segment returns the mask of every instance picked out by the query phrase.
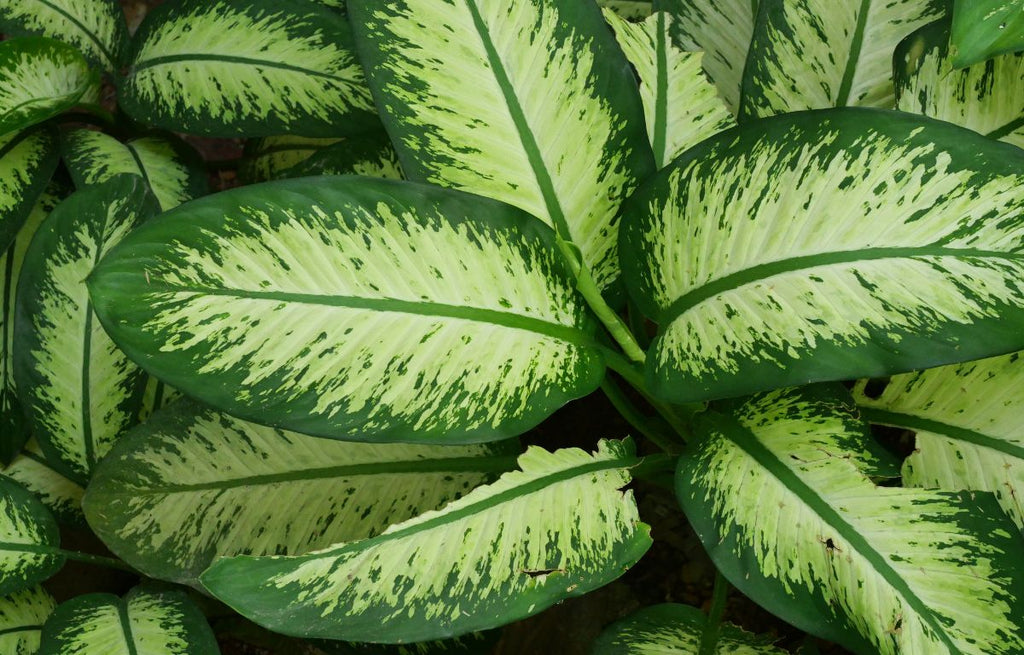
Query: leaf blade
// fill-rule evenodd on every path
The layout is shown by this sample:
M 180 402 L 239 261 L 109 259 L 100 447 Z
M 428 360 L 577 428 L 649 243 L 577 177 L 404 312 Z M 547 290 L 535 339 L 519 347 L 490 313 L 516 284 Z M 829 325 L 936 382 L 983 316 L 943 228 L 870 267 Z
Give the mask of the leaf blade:
M 117 70 L 129 40 L 127 27 L 123 12 L 115 0 L 1 0 L 0 5 L 0 30 L 7 34 L 37 34 L 65 42 L 76 47 L 91 61 L 97 63 L 107 72 L 113 72 Z

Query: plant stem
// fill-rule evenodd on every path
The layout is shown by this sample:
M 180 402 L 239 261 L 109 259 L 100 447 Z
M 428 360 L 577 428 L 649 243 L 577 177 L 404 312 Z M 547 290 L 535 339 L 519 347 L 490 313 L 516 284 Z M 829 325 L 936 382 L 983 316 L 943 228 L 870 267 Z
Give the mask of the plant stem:
M 607 367 L 619 375 L 639 392 L 644 398 L 666 421 L 683 441 L 688 441 L 692 436 L 692 431 L 690 427 L 693 417 L 704 410 L 703 404 L 694 404 L 678 406 L 668 405 L 656 399 L 647 391 L 643 373 L 637 364 L 629 361 L 619 353 L 610 349 L 604 348 L 602 352 Z
M 721 631 L 721 625 L 727 599 L 729 584 L 721 573 L 716 570 L 713 594 L 705 629 L 702 634 L 699 655 L 715 655 Z
M 662 429 L 662 426 L 657 424 L 654 418 L 646 416 L 637 408 L 614 382 L 606 376 L 601 385 L 601 389 L 618 412 L 639 432 L 666 453 L 675 454 L 679 453 L 679 448 L 672 435 Z
M 53 549 L 58 553 L 68 559 L 99 566 L 125 571 L 131 573 L 138 574 L 139 572 L 119 559 L 62 549 Z

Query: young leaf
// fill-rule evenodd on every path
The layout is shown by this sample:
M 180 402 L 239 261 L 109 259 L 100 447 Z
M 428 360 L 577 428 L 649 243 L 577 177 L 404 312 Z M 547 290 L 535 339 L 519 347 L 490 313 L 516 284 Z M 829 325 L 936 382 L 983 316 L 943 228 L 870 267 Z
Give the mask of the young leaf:
M 593 655 L 645 655 L 649 654 L 684 655 L 703 653 L 710 655 L 785 655 L 785 652 L 770 645 L 766 639 L 757 637 L 731 625 L 722 625 L 718 639 L 702 650 L 702 644 L 708 641 L 709 627 L 707 618 L 699 609 L 679 604 L 663 604 L 645 608 L 613 624 L 604 630 L 591 651 Z
M 946 15 L 948 0 L 894 0 L 882 3 L 862 2 L 836 2 L 832 0 L 761 0 L 751 48 L 744 75 L 741 120 L 809 109 L 851 106 L 892 108 L 894 104 L 892 53 L 901 40 L 916 29 Z
M 341 141 L 339 138 L 315 138 L 286 135 L 251 139 L 246 142 L 243 157 L 240 161 L 239 178 L 245 184 L 284 178 L 283 172 L 305 160 L 321 149 Z
M 167 210 L 208 193 L 207 173 L 200 157 L 189 145 L 172 135 L 143 137 L 123 144 L 116 139 L 101 132 L 85 129 L 76 129 L 65 134 L 62 143 L 64 160 L 77 188 L 104 183 L 121 172 L 137 175 L 146 181 L 156 198 L 161 210 Z
M 878 376 L 1024 348 L 1024 292 L 1018 282 L 1024 272 L 1024 151 L 951 125 L 900 113 L 861 109 L 842 109 L 770 118 L 724 133 L 687 152 L 636 194 L 624 209 L 623 265 L 633 298 L 661 327 L 646 363 L 653 392 L 678 403 L 734 395 L 815 381 Z
M 0 0 L 0 31 L 10 35 L 36 34 L 65 42 L 77 48 L 89 60 L 109 72 L 116 73 L 128 42 L 128 32 L 123 11 L 116 0 Z
M 954 68 L 949 49 L 950 28 L 948 21 L 940 21 L 921 28 L 902 42 L 894 55 L 897 109 L 921 114 L 963 126 L 993 138 L 1024 147 L 1024 86 L 1020 82 L 1024 77 L 1024 54 L 998 56 L 987 62 L 960 69 Z
M 552 231 L 529 215 L 493 200 L 430 186 L 368 178 L 351 177 L 286 180 L 225 192 L 189 203 L 142 226 L 96 268 L 88 283 L 101 321 L 120 346 L 150 372 L 190 396 L 241 417 L 310 434 L 352 440 L 451 443 L 495 440 L 525 432 L 567 401 L 593 391 L 603 375 L 603 362 L 592 340 L 594 324 L 557 254 Z
M 674 45 L 670 37 L 674 18 L 666 12 L 658 12 L 639 24 L 630 23 L 607 11 L 604 16 L 616 33 L 617 39 L 640 78 L 640 89 L 646 115 L 648 135 L 651 142 L 658 168 L 662 168 L 677 156 L 703 139 L 735 125 L 735 120 L 702 69 L 703 53 L 682 51 Z
M 100 257 L 144 219 L 155 212 L 155 204 L 140 177 L 123 174 L 106 183 L 77 192 L 59 205 L 41 225 L 26 253 L 17 295 L 15 374 L 18 390 L 27 412 L 27 418 L 49 461 L 72 479 L 83 482 L 114 441 L 135 419 L 143 382 L 142 374 L 113 343 L 95 318 L 84 281 Z
M 619 276 L 616 240 L 619 204 L 654 168 L 644 123 L 643 108 L 629 67 L 595 4 L 576 0 L 521 0 L 513 4 L 479 2 L 439 3 L 433 0 L 349 0 L 349 10 L 358 45 L 376 101 L 387 109 L 382 118 L 410 179 L 468 191 L 515 205 L 551 225 L 562 238 L 577 245 L 599 288 L 605 288 Z
M 1022 601 L 1024 574 L 1019 565 L 1021 535 L 1001 512 L 991 495 L 931 491 L 873 486 L 866 474 L 874 465 L 867 429 L 844 389 L 838 385 L 769 392 L 705 415 L 698 443 L 680 460 L 676 490 L 684 511 L 718 568 L 738 589 L 795 626 L 864 654 L 933 653 L 992 655 L 1019 653 L 1024 646 Z
M 56 606 L 56 602 L 48 592 L 40 586 L 36 586 L 16 592 L 0 599 L 0 652 L 9 655 L 36 655 L 40 644 L 41 628 Z
M 0 476 L 0 597 L 20 590 L 27 589 L 48 578 L 58 571 L 64 564 L 64 557 L 58 551 L 60 535 L 56 522 L 45 506 L 28 491 L 7 477 Z
M 59 605 L 44 626 L 41 646 L 37 655 L 87 655 L 216 655 L 220 652 L 214 635 L 200 609 L 181 591 L 140 586 L 134 588 L 122 599 L 110 594 L 96 593 L 79 596 Z
M 24 451 L 15 458 L 13 462 L 2 471 L 3 475 L 11 478 L 30 491 L 52 512 L 59 522 L 70 525 L 85 526 L 85 519 L 82 509 L 82 498 L 85 491 L 81 486 L 53 468 L 46 459 L 36 440 L 32 439 L 26 444 Z
M 444 638 L 495 627 L 536 613 L 568 597 L 582 594 L 615 580 L 642 556 L 651 544 L 646 524 L 640 523 L 631 492 L 621 490 L 630 481 L 629 468 L 637 463 L 631 442 L 602 441 L 593 456 L 575 448 L 549 452 L 533 446 L 518 460 L 522 471 L 512 472 L 437 511 L 394 525 L 381 535 L 297 557 L 235 557 L 218 560 L 200 579 L 209 591 L 245 616 L 270 629 L 292 635 L 356 641 L 400 643 Z
M 999 54 L 1024 50 L 1024 0 L 955 0 L 953 14 L 952 39 L 951 43 L 954 51 L 954 66 L 961 67 L 972 65 Z
M 358 133 L 379 125 L 370 94 L 352 48 L 352 36 L 345 18 L 336 12 L 309 2 L 294 0 L 183 0 L 163 5 L 149 12 L 134 39 L 128 75 L 119 84 L 119 103 L 135 119 L 167 130 L 222 137 L 267 136 L 286 132 L 303 136 L 340 136 Z
M 391 525 L 439 507 L 515 465 L 507 445 L 433 446 L 360 444 L 320 439 L 260 426 L 216 412 L 191 401 L 182 401 L 157 413 L 122 439 L 95 471 L 84 506 L 90 525 L 113 551 L 150 577 L 196 585 L 200 574 L 219 556 L 301 554 L 340 542 L 372 537 Z M 261 499 L 273 496 L 271 505 Z
M 318 149 L 296 164 L 282 170 L 274 177 L 291 178 L 319 175 L 358 175 L 388 179 L 403 179 L 404 175 L 397 154 L 385 133 L 371 133 L 364 136 L 346 138 L 340 142 Z

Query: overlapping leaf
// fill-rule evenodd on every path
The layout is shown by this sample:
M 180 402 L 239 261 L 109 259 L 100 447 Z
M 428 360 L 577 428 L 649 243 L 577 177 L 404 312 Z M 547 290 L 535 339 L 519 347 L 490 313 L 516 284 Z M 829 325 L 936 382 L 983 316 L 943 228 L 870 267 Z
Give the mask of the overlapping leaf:
M 739 589 L 792 624 L 864 654 L 930 653 L 993 655 L 1019 653 L 1024 647 L 1023 615 L 1024 574 L 1019 567 L 1020 535 L 989 494 L 944 492 L 874 486 L 865 475 L 875 464 L 866 428 L 844 389 L 840 385 L 770 392 L 736 404 L 723 413 L 708 414 L 700 430 L 702 440 L 680 460 L 676 487 L 683 509 L 718 567 Z
M 630 481 L 629 468 L 637 463 L 630 442 L 601 441 L 594 455 L 573 448 L 550 452 L 533 446 L 518 460 L 522 470 L 505 474 L 495 483 L 479 488 L 442 509 L 396 525 L 374 538 L 344 544 L 298 557 L 237 557 L 218 560 L 200 579 L 210 591 L 249 618 L 269 628 L 287 634 L 346 640 L 399 643 L 443 638 L 498 626 L 536 613 L 569 596 L 582 594 L 610 582 L 635 563 L 650 545 L 647 525 L 640 523 L 631 492 L 621 490 Z
M 0 476 L 0 596 L 5 596 L 20 590 L 28 589 L 48 578 L 64 565 L 64 557 L 58 551 L 60 536 L 59 529 L 52 515 L 31 493 L 7 477 Z
M 33 493 L 54 515 L 62 523 L 73 525 L 85 525 L 85 519 L 82 509 L 82 498 L 85 492 L 81 486 L 58 471 L 48 462 L 37 442 L 33 439 L 26 444 L 24 450 L 1 473 L 12 479 Z
M 62 41 L 74 46 L 90 60 L 109 72 L 116 72 L 128 42 L 128 32 L 123 11 L 116 0 L 0 0 L 0 30 L 6 34 L 36 34 Z
M 47 128 L 34 128 L 20 133 L 0 136 L 0 248 L 6 251 L 28 217 L 50 180 L 59 162 L 59 146 L 56 132 Z
M 26 253 L 17 295 L 15 374 L 19 397 L 23 400 L 30 426 L 51 463 L 76 480 L 83 481 L 116 438 L 134 422 L 144 381 L 140 370 L 115 346 L 94 316 L 85 281 L 98 259 L 156 208 L 142 179 L 131 175 L 121 175 L 104 184 L 79 191 L 60 204 L 40 226 Z
M 499 629 L 480 633 L 471 633 L 458 638 L 412 643 L 401 645 L 357 643 L 329 640 L 309 640 L 320 650 L 329 655 L 493 655 L 503 631 Z
M 243 554 L 266 555 L 297 555 L 342 542 L 375 536 L 390 525 L 439 507 L 492 478 L 494 474 L 515 467 L 506 445 L 436 446 L 358 444 L 320 439 L 260 426 L 215 412 L 188 400 L 157 413 L 119 442 L 97 470 L 90 484 L 85 506 L 90 525 L 113 551 L 148 576 L 196 585 L 199 576 L 217 557 Z
M 366 136 L 347 138 L 340 142 L 317 150 L 301 161 L 281 171 L 276 177 L 291 178 L 315 175 L 360 175 L 388 179 L 402 179 L 404 175 L 396 152 L 384 133 L 373 133 Z
M 573 0 L 524 0 L 514 3 L 438 3 L 431 0 L 402 0 L 386 3 L 370 0 L 349 0 L 349 10 L 360 51 L 377 103 L 387 110 L 381 115 L 410 179 L 438 184 L 498 199 L 527 211 L 555 228 L 562 238 L 577 245 L 599 288 L 608 287 L 619 275 L 616 252 L 617 212 L 620 203 L 654 167 L 646 136 L 642 105 L 629 67 L 595 4 Z
M 761 0 L 743 82 L 741 120 L 809 109 L 851 106 L 892 108 L 894 104 L 892 55 L 897 45 L 914 30 L 946 15 L 948 0 L 895 0 L 882 3 L 860 2 L 835 2 L 831 0 Z
M 953 16 L 952 41 L 955 66 L 968 66 L 999 54 L 1024 50 L 1024 0 L 955 0 Z
M 642 21 L 653 13 L 651 0 L 598 0 L 598 3 L 602 8 L 612 12 L 618 17 L 624 20 L 633 21 Z
M 42 587 L 36 586 L 0 598 L 0 652 L 10 655 L 36 655 L 40 644 L 41 630 L 45 622 L 56 606 L 56 603 L 50 594 Z
M 101 263 L 89 280 L 99 319 L 122 348 L 149 371 L 185 393 L 238 416 L 307 433 L 360 441 L 387 440 L 450 443 L 495 440 L 526 431 L 568 400 L 593 391 L 601 377 L 604 365 L 590 337 L 594 326 L 556 252 L 552 231 L 534 218 L 496 201 L 429 186 L 356 177 L 283 180 L 209 196 L 169 212 L 137 229 Z
M 680 402 L 731 396 L 812 381 L 877 376 L 986 356 L 1024 347 L 1024 292 L 1018 283 L 1024 273 L 1024 177 L 1024 151 L 951 125 L 896 112 L 844 109 L 776 117 L 727 132 L 686 153 L 631 199 L 623 232 L 623 265 L 633 298 L 661 327 L 646 364 L 654 392 Z
M 300 0 L 184 0 L 159 6 L 148 15 L 134 38 L 127 77 L 119 85 L 119 103 L 135 119 L 169 130 L 214 136 L 265 136 L 288 133 L 304 136 L 328 136 L 356 134 L 379 124 L 352 45 L 352 38 L 346 19 L 336 11 Z
M 247 184 L 283 178 L 282 172 L 298 164 L 319 150 L 340 141 L 340 138 L 322 138 L 285 135 L 252 139 L 246 142 L 244 154 L 239 167 L 239 176 L 242 182 Z

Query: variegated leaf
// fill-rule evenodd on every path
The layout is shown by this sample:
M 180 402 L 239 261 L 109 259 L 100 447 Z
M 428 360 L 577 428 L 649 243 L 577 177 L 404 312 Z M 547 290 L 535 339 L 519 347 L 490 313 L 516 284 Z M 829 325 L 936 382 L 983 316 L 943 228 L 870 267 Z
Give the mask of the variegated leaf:
M 400 645 L 384 644 L 353 643 L 334 640 L 307 640 L 328 655 L 493 655 L 501 636 L 501 630 L 492 630 L 485 632 L 470 633 L 457 638 L 413 643 Z
M 839 385 L 769 392 L 706 415 L 699 429 L 700 441 L 680 460 L 676 489 L 685 513 L 720 571 L 740 590 L 790 623 L 864 654 L 1007 655 L 1024 650 L 1024 574 L 1019 565 L 1022 539 L 990 495 L 873 486 L 864 471 L 873 464 L 867 453 L 871 439 L 846 390 Z
M 993 138 L 1024 147 L 1024 69 L 1024 54 L 997 56 L 986 62 L 960 69 L 954 68 L 948 45 L 950 36 L 949 21 L 940 21 L 919 29 L 901 43 L 894 56 L 897 108 L 958 124 Z
M 85 507 L 90 526 L 116 554 L 149 576 L 196 586 L 199 574 L 218 557 L 240 555 L 298 555 L 341 542 L 373 537 L 391 525 L 440 507 L 500 473 L 515 467 L 514 444 L 455 446 L 429 446 L 398 444 L 361 444 L 320 439 L 245 422 L 186 400 L 159 412 L 120 441 L 99 466 L 89 486 Z
M 613 12 L 615 16 L 623 20 L 636 22 L 640 22 L 652 15 L 653 12 L 651 0 L 598 0 L 598 5 L 603 8 L 606 12 Z
M 741 120 L 809 109 L 851 106 L 890 108 L 894 106 L 892 52 L 904 38 L 918 28 L 946 15 L 948 0 L 889 0 L 885 2 L 818 0 L 761 0 L 743 82 L 743 99 L 740 111 Z
M 99 184 L 118 174 L 127 173 L 139 176 L 146 181 L 156 198 L 161 210 L 168 210 L 182 203 L 204 195 L 208 192 L 207 172 L 197 151 L 173 135 L 144 137 L 124 143 L 101 132 L 85 129 L 75 129 L 64 135 L 62 147 L 65 164 L 78 188 Z
M 38 127 L 19 133 L 0 136 L 0 249 L 5 252 L 27 219 L 36 203 L 46 188 L 59 162 L 59 147 L 57 133 L 50 128 Z
M 307 136 L 330 136 L 356 134 L 379 125 L 370 94 L 352 47 L 352 36 L 345 18 L 334 10 L 301 0 L 183 0 L 162 5 L 149 13 L 134 38 L 127 77 L 119 85 L 119 101 L 124 110 L 138 120 L 169 130 L 220 137 L 263 136 L 285 133 Z
M 0 0 L 0 31 L 9 35 L 36 34 L 62 41 L 74 46 L 90 60 L 105 70 L 112 73 L 117 71 L 128 42 L 128 32 L 123 11 L 116 0 Z
M 60 534 L 56 522 L 45 506 L 28 491 L 9 478 L 0 475 L 0 596 L 5 596 L 14 592 L 30 588 L 55 574 L 64 565 L 64 557 L 59 551 Z
M 36 655 L 40 644 L 41 630 L 45 622 L 55 608 L 56 603 L 52 596 L 39 585 L 0 598 L 0 651 L 6 655 Z
M 365 136 L 347 138 L 338 143 L 318 149 L 300 162 L 281 171 L 276 177 L 290 178 L 320 175 L 358 175 L 388 179 L 403 179 L 404 174 L 396 152 L 385 133 L 373 133 Z
M 632 296 L 661 327 L 647 359 L 647 372 L 655 394 L 679 402 L 730 396 L 815 381 L 877 376 L 981 357 L 1024 347 L 1024 210 L 1024 151 L 958 127 L 902 113 L 862 109 L 840 109 L 770 118 L 723 133 L 686 153 L 630 200 L 623 229 L 623 266 Z
M 323 148 L 339 142 L 341 138 L 321 138 L 286 135 L 252 139 L 246 142 L 244 154 L 239 167 L 239 178 L 245 184 L 284 178 L 283 171 L 295 166 Z
M 53 39 L 32 36 L 10 39 L 0 43 L 0 134 L 6 138 L 13 133 L 42 122 L 72 107 L 92 89 L 98 86 L 98 75 L 90 69 L 89 64 L 76 48 Z
M 181 392 L 153 376 L 147 376 L 145 389 L 139 412 L 139 422 L 145 421 L 156 411 L 167 406 L 182 396 Z
M 133 589 L 122 599 L 111 594 L 97 593 L 78 596 L 58 606 L 44 626 L 39 655 L 219 655 L 219 650 L 215 637 L 202 612 L 182 591 L 141 586 Z
M 82 508 L 82 500 L 85 490 L 77 483 L 56 470 L 47 460 L 36 440 L 32 439 L 10 465 L 3 469 L 2 474 L 14 480 L 34 494 L 54 515 L 62 523 L 79 526 L 86 524 Z
M 1024 50 L 1024 0 L 954 0 L 952 35 L 952 46 L 954 50 L 954 65 L 958 67 L 971 65 L 1000 54 Z
M 478 488 L 442 509 L 395 525 L 380 535 L 296 557 L 237 557 L 220 559 L 200 578 L 206 588 L 245 616 L 273 630 L 287 634 L 354 641 L 399 643 L 445 638 L 501 625 L 536 613 L 565 598 L 586 593 L 617 578 L 641 557 L 651 544 L 647 526 L 639 521 L 631 491 L 621 491 L 630 480 L 629 468 L 637 463 L 631 442 L 601 441 L 594 455 L 573 448 L 549 452 L 533 446 L 518 459 L 522 470 L 504 474 L 496 483 Z
M 85 282 L 97 261 L 132 229 L 157 209 L 141 177 L 123 174 L 106 183 L 77 192 L 60 204 L 40 226 L 26 253 L 17 295 L 15 374 L 18 391 L 26 409 L 28 422 L 53 466 L 77 481 L 84 481 L 115 439 L 134 422 L 142 391 L 143 373 L 116 347 L 95 318 Z
M 89 281 L 99 318 L 118 344 L 148 371 L 187 394 L 243 418 L 312 434 L 359 441 L 383 440 L 451 443 L 496 440 L 526 431 L 570 399 L 587 394 L 599 384 L 604 364 L 592 340 L 594 325 L 557 253 L 552 230 L 519 210 L 488 199 L 430 186 L 360 177 L 336 177 L 278 181 L 217 194 L 174 209 L 135 231 L 99 265 Z
M 627 58 L 637 72 L 640 79 L 640 89 L 645 111 L 648 134 L 654 152 L 656 165 L 661 168 L 683 152 L 705 138 L 735 125 L 735 119 L 702 69 L 703 52 L 684 52 L 674 45 L 670 35 L 673 30 L 673 16 L 665 12 L 658 12 L 639 24 L 632 24 L 606 10 L 606 19 L 613 28 Z
M 604 289 L 619 277 L 616 240 L 619 204 L 655 168 L 645 132 L 642 104 L 628 65 L 595 4 L 576 0 L 521 0 L 517 2 L 437 2 L 433 0 L 349 0 L 349 10 L 369 81 L 408 177 L 493 198 L 517 206 L 554 227 L 559 236 L 577 246 L 598 287 Z
M 771 646 L 768 639 L 755 636 L 729 624 L 720 626 L 708 624 L 707 618 L 699 609 L 679 604 L 662 604 L 643 609 L 613 624 L 604 630 L 590 652 L 595 655 L 785 655 L 785 651 Z

